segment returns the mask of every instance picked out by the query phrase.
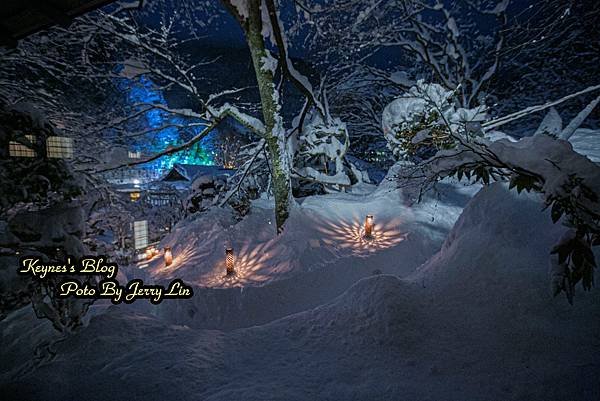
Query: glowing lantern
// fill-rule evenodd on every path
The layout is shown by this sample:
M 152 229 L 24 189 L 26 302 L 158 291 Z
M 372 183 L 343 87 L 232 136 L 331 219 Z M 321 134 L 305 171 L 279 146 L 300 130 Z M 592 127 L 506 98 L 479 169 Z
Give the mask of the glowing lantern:
M 165 247 L 164 255 L 165 265 L 168 266 L 172 264 L 173 259 L 171 249 L 170 247 Z
M 225 251 L 226 257 L 226 271 L 227 275 L 231 275 L 235 274 L 234 265 L 234 259 L 233 248 L 231 247 L 227 247 Z
M 153 248 L 147 248 L 145 253 L 146 257 L 147 260 L 151 260 L 154 255 L 154 251 Z
M 364 229 L 365 235 L 364 233 L 365 238 L 373 238 L 373 233 L 374 219 L 373 215 L 367 215 L 365 221 Z

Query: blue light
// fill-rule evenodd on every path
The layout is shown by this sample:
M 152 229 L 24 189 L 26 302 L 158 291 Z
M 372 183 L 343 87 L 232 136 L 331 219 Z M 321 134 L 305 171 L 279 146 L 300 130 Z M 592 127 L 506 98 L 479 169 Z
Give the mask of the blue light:
M 133 131 L 138 131 L 146 129 L 159 129 L 133 139 L 131 146 L 133 151 L 140 151 L 148 156 L 165 150 L 168 146 L 176 146 L 188 141 L 203 130 L 203 126 L 188 127 L 185 124 L 203 122 L 199 119 L 189 118 L 174 115 L 159 109 L 153 109 L 144 113 L 144 118 L 134 127 L 127 127 Z M 151 170 L 157 174 L 163 174 L 176 163 L 202 165 L 214 165 L 212 137 L 216 134 L 212 133 L 205 138 L 191 147 L 171 155 L 167 155 L 147 164 L 143 165 L 144 169 Z M 153 81 L 144 74 L 134 79 L 122 78 L 118 84 L 122 90 L 127 92 L 127 100 L 132 106 L 140 103 L 151 104 L 161 104 L 167 106 L 163 93 L 157 89 Z M 160 128 L 167 125 L 174 125 L 186 127 L 180 128 L 175 126 Z M 137 106 L 137 110 L 148 106 Z

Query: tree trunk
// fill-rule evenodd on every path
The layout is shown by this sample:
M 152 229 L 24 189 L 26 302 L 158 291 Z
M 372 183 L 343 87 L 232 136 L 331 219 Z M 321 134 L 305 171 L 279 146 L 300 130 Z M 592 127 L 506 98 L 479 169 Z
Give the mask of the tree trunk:
M 262 26 L 260 0 L 249 0 L 249 15 L 245 25 L 243 24 L 252 59 L 260 94 L 262 110 L 265 126 L 265 140 L 270 156 L 272 168 L 273 190 L 275 201 L 275 209 L 277 232 L 282 232 L 283 226 L 289 215 L 289 209 L 291 201 L 290 164 L 285 135 L 279 113 L 280 109 L 278 95 L 274 81 L 274 73 L 264 63 L 270 56 L 265 47 L 265 42 L 261 32 Z

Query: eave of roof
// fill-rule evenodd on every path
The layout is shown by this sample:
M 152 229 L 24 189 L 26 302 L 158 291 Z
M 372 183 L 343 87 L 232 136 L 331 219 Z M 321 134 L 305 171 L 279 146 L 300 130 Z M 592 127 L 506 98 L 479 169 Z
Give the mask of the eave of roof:
M 68 27 L 73 19 L 81 15 L 115 1 L 116 0 L 10 0 L 2 0 L 0 3 L 0 46 L 12 48 L 16 47 L 19 40 L 39 31 L 57 25 Z

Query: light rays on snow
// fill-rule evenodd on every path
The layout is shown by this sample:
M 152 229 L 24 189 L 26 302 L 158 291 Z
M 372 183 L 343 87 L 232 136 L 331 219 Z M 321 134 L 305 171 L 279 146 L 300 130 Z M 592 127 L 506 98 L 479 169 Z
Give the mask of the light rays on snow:
M 400 219 L 390 219 L 380 223 L 375 215 L 375 222 L 371 240 L 364 237 L 364 219 L 355 214 L 352 218 L 335 220 L 329 219 L 322 219 L 317 223 L 317 230 L 323 237 L 324 242 L 334 244 L 339 248 L 350 251 L 354 255 L 359 256 L 386 249 L 396 245 L 406 239 L 408 233 L 404 233 L 399 230 L 401 223 Z
M 247 244 L 238 250 L 234 248 L 234 266 L 235 274 L 226 276 L 225 256 L 220 263 L 218 263 L 206 280 L 202 280 L 202 285 L 210 287 L 228 287 L 243 286 L 249 284 L 258 284 L 263 283 L 273 278 L 273 269 L 269 269 L 270 262 L 274 254 L 273 240 L 256 246 L 251 246 Z
M 224 288 L 231 287 L 261 286 L 271 281 L 287 277 L 297 270 L 302 271 L 323 267 L 336 258 L 355 257 L 367 257 L 377 252 L 392 248 L 407 238 L 406 222 L 397 217 L 382 212 L 378 208 L 363 206 L 352 211 L 345 208 L 337 210 L 315 210 L 290 218 L 289 224 L 295 223 L 298 228 L 294 231 L 286 231 L 278 236 L 266 236 L 254 235 L 249 232 L 244 235 L 225 234 L 219 230 L 199 236 L 193 236 L 188 239 L 182 238 L 180 244 L 175 243 L 172 247 L 173 263 L 167 267 L 162 259 L 157 258 L 148 262 L 152 267 L 148 270 L 152 278 L 162 281 L 180 278 L 187 284 L 199 287 Z M 380 213 L 375 215 L 373 238 L 364 239 L 364 217 L 366 208 Z M 233 245 L 235 260 L 235 275 L 226 275 L 225 244 Z M 260 227 L 255 227 L 254 232 L 260 231 Z
M 183 277 L 184 283 L 204 287 L 230 287 L 250 285 L 259 285 L 276 277 L 281 273 L 285 273 L 291 265 L 279 256 L 273 240 L 258 244 L 247 243 L 234 248 L 235 275 L 226 276 L 225 249 L 215 246 L 202 249 L 191 245 L 182 249 L 174 248 L 173 253 L 173 263 L 169 266 L 161 266 L 153 270 L 153 277 L 157 279 L 168 279 L 179 278 L 178 269 L 187 269 L 191 266 L 198 266 L 197 273 L 193 279 Z M 211 268 L 205 269 L 201 266 L 206 264 Z M 189 272 L 184 275 L 189 277 Z

